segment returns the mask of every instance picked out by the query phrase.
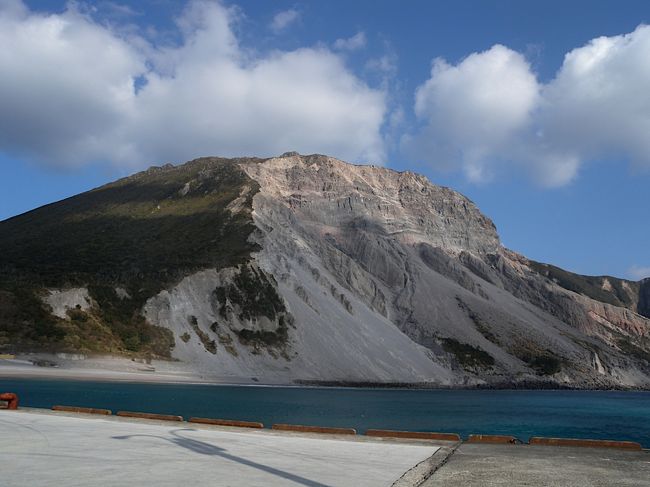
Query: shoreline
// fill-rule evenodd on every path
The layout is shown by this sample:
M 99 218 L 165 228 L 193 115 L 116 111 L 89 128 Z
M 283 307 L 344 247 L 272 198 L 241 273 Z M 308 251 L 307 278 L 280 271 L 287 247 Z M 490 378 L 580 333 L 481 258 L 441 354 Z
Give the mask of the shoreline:
M 470 386 L 448 386 L 424 383 L 393 383 L 342 381 L 296 380 L 292 382 L 270 381 L 230 377 L 205 377 L 184 373 L 169 373 L 158 371 L 125 371 L 91 368 L 44 367 L 33 365 L 23 365 L 3 364 L 0 359 L 0 379 L 27 380 L 34 379 L 65 380 L 87 382 L 95 382 L 147 384 L 192 385 L 233 386 L 240 387 L 265 387 L 331 389 L 370 389 L 393 390 L 468 391 L 541 391 L 650 392 L 650 389 L 634 388 L 591 388 L 563 386 L 552 382 L 533 382 L 482 384 Z
M 0 379 L 41 379 L 87 381 L 127 383 L 207 385 L 254 385 L 258 383 L 251 379 L 231 377 L 205 376 L 185 371 L 180 368 L 171 368 L 165 367 L 161 370 L 151 366 L 121 358 L 110 357 L 83 361 L 64 361 L 56 365 L 38 365 L 24 359 L 8 360 L 0 359 Z
M 88 373 L 77 370 L 61 369 L 67 373 L 59 374 L 60 370 L 50 372 L 46 370 L 40 371 L 7 370 L 0 364 L 0 381 L 5 380 L 40 380 L 92 382 L 135 384 L 188 385 L 217 386 L 246 387 L 267 387 L 290 388 L 325 388 L 325 386 L 310 386 L 291 383 L 246 381 L 245 379 L 231 379 L 205 378 L 189 376 L 175 376 L 158 373 L 124 373 L 112 371 L 95 371 Z M 326 387 L 333 389 L 346 389 L 350 387 Z
M 157 372 L 125 372 L 108 370 L 86 369 L 71 369 L 55 367 L 21 366 L 12 366 L 0 365 L 0 378 L 7 379 L 43 379 L 89 381 L 108 382 L 143 383 L 193 384 L 213 383 L 217 381 L 184 375 L 174 376 Z

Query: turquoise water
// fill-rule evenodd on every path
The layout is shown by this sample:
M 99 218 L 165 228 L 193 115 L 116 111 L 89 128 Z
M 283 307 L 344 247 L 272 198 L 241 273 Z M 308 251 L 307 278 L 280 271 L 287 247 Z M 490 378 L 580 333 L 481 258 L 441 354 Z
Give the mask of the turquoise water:
M 260 421 L 269 426 L 274 423 L 288 423 L 356 428 L 360 432 L 373 428 L 425 431 L 456 432 L 464 436 L 474 433 L 513 435 L 525 441 L 530 435 L 627 440 L 639 442 L 650 449 L 650 392 L 563 391 L 404 390 L 323 388 L 246 387 L 206 385 L 149 384 L 51 380 L 5 380 L 0 378 L 0 390 L 17 392 L 24 406 L 48 408 L 57 404 L 160 413 L 242 420 Z

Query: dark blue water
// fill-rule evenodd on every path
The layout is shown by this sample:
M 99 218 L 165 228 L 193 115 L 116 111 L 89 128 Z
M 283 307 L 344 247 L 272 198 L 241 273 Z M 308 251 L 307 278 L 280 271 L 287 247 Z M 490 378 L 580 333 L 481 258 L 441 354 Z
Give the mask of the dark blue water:
M 423 431 L 456 432 L 464 436 L 473 433 L 513 435 L 524 441 L 531 436 L 549 436 L 627 440 L 639 442 L 650 449 L 650 392 L 566 391 L 486 391 L 464 390 L 406 390 L 315 388 L 249 387 L 204 385 L 150 384 L 52 380 L 5 380 L 0 378 L 0 390 L 17 392 L 24 406 L 48 408 L 57 404 L 160 413 L 242 420 L 260 421 L 269 426 L 274 423 L 288 423 L 356 428 L 360 433 L 370 428 L 378 428 Z

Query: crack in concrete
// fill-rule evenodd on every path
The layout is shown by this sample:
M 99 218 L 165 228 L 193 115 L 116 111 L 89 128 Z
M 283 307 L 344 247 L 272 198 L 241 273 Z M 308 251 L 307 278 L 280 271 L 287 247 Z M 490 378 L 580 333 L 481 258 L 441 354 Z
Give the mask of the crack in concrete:
M 434 475 L 436 471 L 446 464 L 448 460 L 454 453 L 461 444 L 461 441 L 451 447 L 441 446 L 438 449 L 432 456 L 417 464 L 406 472 L 397 480 L 393 483 L 391 487 L 421 487 L 428 479 Z

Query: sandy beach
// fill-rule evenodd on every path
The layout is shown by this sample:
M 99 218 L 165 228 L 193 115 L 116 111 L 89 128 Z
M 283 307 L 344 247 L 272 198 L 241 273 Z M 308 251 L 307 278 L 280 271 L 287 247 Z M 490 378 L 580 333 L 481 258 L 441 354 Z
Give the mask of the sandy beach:
M 123 382 L 208 384 L 255 385 L 288 385 L 262 379 L 212 375 L 208 376 L 195 373 L 182 363 L 154 360 L 149 363 L 124 357 L 108 356 L 87 357 L 81 358 L 50 354 L 31 354 L 27 355 L 18 355 L 13 358 L 0 358 L 0 378 L 39 378 Z

